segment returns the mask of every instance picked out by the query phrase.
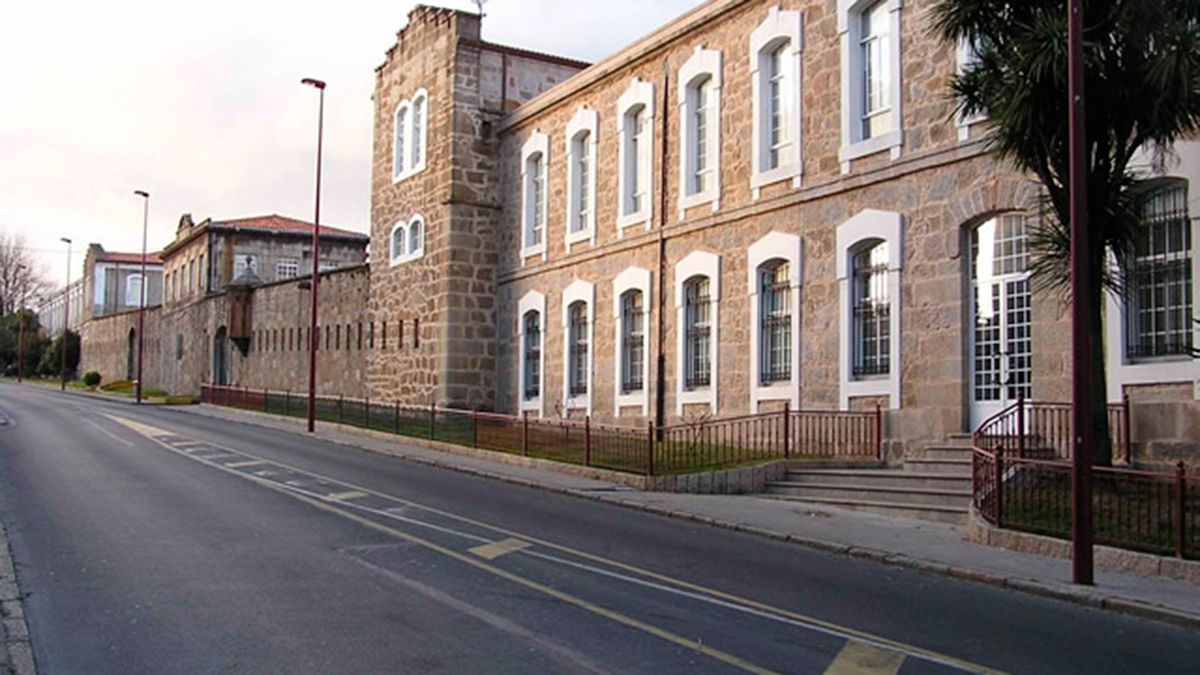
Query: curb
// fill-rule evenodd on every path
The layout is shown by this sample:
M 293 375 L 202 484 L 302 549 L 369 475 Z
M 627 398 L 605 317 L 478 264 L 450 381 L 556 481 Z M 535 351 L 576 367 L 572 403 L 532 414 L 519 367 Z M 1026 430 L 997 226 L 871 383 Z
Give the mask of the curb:
M 4 636 L 0 643 L 0 668 L 15 675 L 36 675 L 37 671 L 23 604 L 23 596 L 20 589 L 7 539 L 7 532 L 4 524 L 0 521 L 0 620 L 0 635 Z
M 324 441 L 346 447 L 503 482 L 608 504 L 765 538 L 814 550 L 994 587 L 1012 590 L 1086 607 L 1164 622 L 1185 628 L 1200 629 L 1200 615 L 1117 596 L 1065 587 L 1036 580 L 1009 576 L 922 559 L 872 548 L 855 546 L 784 533 L 743 523 L 738 523 L 629 500 L 603 493 L 564 487 L 444 461 L 358 445 L 348 440 L 320 437 Z M 249 411 L 236 411 L 252 424 L 259 415 L 271 419 L 276 417 Z M 197 411 L 203 408 L 182 407 L 186 411 L 212 418 L 220 417 Z M 369 436 L 356 433 L 356 428 L 348 427 L 339 430 L 349 435 Z

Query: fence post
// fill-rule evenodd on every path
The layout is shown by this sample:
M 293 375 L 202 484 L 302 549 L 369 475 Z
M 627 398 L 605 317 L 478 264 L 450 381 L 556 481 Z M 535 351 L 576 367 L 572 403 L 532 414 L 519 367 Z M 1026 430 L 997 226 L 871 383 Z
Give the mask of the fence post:
M 285 416 L 290 417 L 290 388 L 285 391 Z
M 1186 527 L 1185 518 L 1186 510 L 1185 506 L 1186 496 L 1185 469 L 1183 461 L 1179 460 L 1176 466 L 1175 477 L 1175 488 L 1176 496 L 1174 513 L 1175 537 L 1175 553 L 1177 558 L 1183 559 L 1186 546 Z
M 584 461 L 585 466 L 591 466 L 591 449 L 590 418 L 590 414 L 585 416 Z
M 785 401 L 783 411 L 783 457 L 787 460 L 790 456 L 790 447 L 791 443 L 790 434 L 790 401 Z
M 366 393 L 364 400 L 364 428 L 371 430 L 370 417 L 370 402 L 369 393 Z
M 647 477 L 653 477 L 654 471 L 655 438 L 656 438 L 654 421 L 650 420 L 648 423 L 647 446 L 646 473 Z
M 471 413 L 472 437 L 472 448 L 478 448 L 478 430 L 477 411 L 473 409 Z
M 996 460 L 995 465 L 994 489 L 995 495 L 995 524 L 997 528 L 1003 528 L 1003 447 L 997 447 L 995 455 Z
M 395 435 L 400 435 L 400 404 L 398 398 L 394 403 L 394 431 Z
M 344 417 L 344 394 L 339 394 L 338 403 L 338 424 L 342 424 Z
M 1122 400 L 1122 407 L 1123 415 L 1122 426 L 1124 446 L 1124 455 L 1126 466 L 1132 466 L 1132 447 L 1130 403 L 1129 396 L 1125 394 Z
M 434 399 L 431 395 L 430 401 L 429 434 L 430 440 L 434 440 L 436 430 L 435 426 L 436 422 L 436 413 Z
M 884 459 L 882 432 L 882 411 L 880 403 L 876 403 L 874 437 L 877 461 L 882 463 Z
M 1018 408 L 1017 413 L 1017 456 L 1021 459 L 1025 458 L 1025 400 L 1023 395 L 1019 395 L 1017 404 Z
M 529 424 L 528 420 L 529 416 L 529 411 L 525 409 L 522 413 L 522 455 L 528 457 Z

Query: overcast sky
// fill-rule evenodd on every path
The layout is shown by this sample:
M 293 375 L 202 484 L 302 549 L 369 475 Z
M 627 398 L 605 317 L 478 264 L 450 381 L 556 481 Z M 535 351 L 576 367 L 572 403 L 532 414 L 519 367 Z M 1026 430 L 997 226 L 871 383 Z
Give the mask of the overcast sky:
M 218 219 L 277 213 L 307 219 L 312 218 L 317 92 L 298 83 L 306 75 L 327 80 L 322 222 L 364 232 L 368 229 L 373 74 L 416 2 L 369 0 L 347 2 L 214 0 L 202 2 L 106 0 L 96 1 L 7 3 L 0 27 L 0 58 L 5 74 L 0 83 L 0 231 L 22 233 L 56 281 L 65 276 L 65 247 L 59 237 L 73 239 L 72 279 L 80 275 L 80 252 L 92 241 L 112 250 L 141 250 L 141 202 L 131 193 L 139 188 L 151 192 L 149 246 L 154 251 L 170 241 L 181 213 Z M 696 4 L 701 0 L 492 0 L 486 4 L 483 39 L 595 62 Z M 450 0 L 425 3 L 474 10 L 474 3 Z

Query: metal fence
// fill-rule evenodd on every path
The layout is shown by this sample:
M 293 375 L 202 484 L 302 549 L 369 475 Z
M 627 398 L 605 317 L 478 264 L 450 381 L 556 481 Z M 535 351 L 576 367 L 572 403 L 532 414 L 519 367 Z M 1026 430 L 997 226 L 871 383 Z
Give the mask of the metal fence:
M 736 417 L 703 419 L 656 428 L 652 422 L 643 427 L 596 424 L 589 419 L 546 419 L 428 406 L 416 406 L 341 397 L 316 397 L 316 420 L 351 425 L 377 431 L 550 460 L 653 476 L 716 470 L 777 459 L 832 459 L 881 461 L 883 424 L 882 411 L 865 412 L 792 410 L 787 405 L 781 411 Z M 301 418 L 307 417 L 307 396 L 290 392 L 203 385 L 201 399 L 204 403 Z
M 1200 476 L 1187 474 L 1181 461 L 1172 473 L 1152 472 L 1110 467 L 1093 467 L 1093 526 L 1097 542 L 1118 547 L 1193 559 L 1200 558 Z M 1069 538 L 1072 518 L 1071 489 L 1072 466 L 1067 462 L 1008 457 L 1003 450 L 993 452 L 976 447 L 973 451 L 974 504 L 979 513 L 992 525 L 1063 538 Z
M 1002 451 L 1006 457 L 1052 460 L 1069 460 L 1072 456 L 1072 417 L 1070 404 L 1043 402 L 1020 399 L 983 422 L 973 435 L 974 447 L 995 452 Z M 1106 408 L 1113 457 L 1122 459 L 1126 464 L 1132 463 L 1129 400 L 1126 396 L 1121 403 L 1111 404 Z

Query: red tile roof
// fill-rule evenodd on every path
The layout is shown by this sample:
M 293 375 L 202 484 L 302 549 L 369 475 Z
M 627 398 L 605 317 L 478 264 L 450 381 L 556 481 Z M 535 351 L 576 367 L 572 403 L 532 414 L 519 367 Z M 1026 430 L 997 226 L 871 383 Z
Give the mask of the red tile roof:
M 219 221 L 214 220 L 211 225 L 216 229 L 248 229 L 311 234 L 313 225 L 309 222 L 274 214 L 270 215 Z M 322 225 L 321 230 L 322 235 L 339 236 L 357 238 L 365 240 L 369 238 L 366 234 Z
M 110 252 L 106 251 L 97 257 L 97 262 L 109 262 L 123 264 L 139 264 L 143 261 L 141 253 Z M 156 252 L 146 254 L 146 263 L 154 265 L 162 265 L 162 259 L 160 253 Z

